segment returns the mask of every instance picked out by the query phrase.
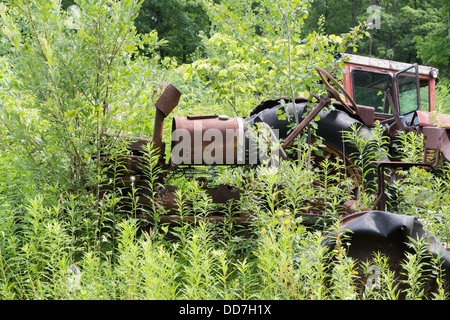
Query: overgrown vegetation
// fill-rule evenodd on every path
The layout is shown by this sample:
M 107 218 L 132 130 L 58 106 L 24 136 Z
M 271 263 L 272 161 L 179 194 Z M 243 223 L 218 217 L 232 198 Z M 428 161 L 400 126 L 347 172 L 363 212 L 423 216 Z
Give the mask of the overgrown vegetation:
M 0 114 L 0 299 L 385 299 L 448 298 L 444 278 L 437 260 L 429 258 L 422 242 L 413 243 L 414 251 L 402 263 L 406 277 L 391 269 L 386 257 L 375 253 L 373 261 L 360 265 L 346 255 L 347 249 L 341 238 L 340 203 L 351 196 L 352 179 L 334 170 L 343 163 L 310 157 L 310 147 L 302 146 L 299 161 L 283 161 L 278 169 L 261 166 L 255 169 L 222 168 L 215 180 L 241 188 L 244 192 L 238 204 L 242 211 L 252 209 L 250 225 L 243 229 L 228 221 L 217 223 L 200 220 L 198 224 L 184 223 L 169 227 L 158 220 L 165 212 L 156 205 L 146 212 L 134 203 L 124 212 L 117 204 L 125 195 L 115 185 L 115 178 L 124 169 L 113 161 L 111 167 L 105 168 L 100 161 L 107 151 L 112 160 L 127 150 L 119 143 L 107 144 L 101 134 L 105 130 L 151 138 L 154 112 L 153 92 L 159 83 L 172 82 L 184 93 L 175 114 L 223 112 L 244 116 L 261 98 L 322 91 L 310 69 L 317 65 L 340 70 L 335 54 L 357 47 L 357 40 L 366 34 L 363 24 L 343 35 L 326 35 L 323 28 L 303 38 L 300 31 L 308 14 L 307 1 L 257 1 L 258 9 L 243 1 L 226 1 L 208 12 L 212 16 L 214 34 L 202 42 L 205 56 L 190 65 L 179 65 L 171 59 L 160 60 L 153 52 L 164 43 L 154 32 L 143 35 L 137 34 L 134 23 L 140 4 L 135 1 L 77 1 L 79 7 L 68 11 L 62 10 L 58 1 L 28 0 L 1 3 L 2 43 L 7 54 L 1 57 Z M 397 187 L 396 206 L 399 213 L 419 216 L 442 242 L 447 244 L 450 212 L 450 169 L 447 165 L 439 177 L 420 169 L 411 170 Z M 196 182 L 180 179 L 177 205 L 180 213 L 206 217 L 214 206 Z M 322 211 L 327 218 L 315 229 L 306 228 L 297 214 L 307 207 Z M 409 133 L 400 139 L 399 151 L 406 157 L 415 157 L 420 137 Z M 379 152 L 372 152 L 373 160 L 385 156 L 385 144 L 380 130 L 374 141 Z M 142 229 L 136 213 L 154 215 L 157 223 Z M 323 244 L 326 233 L 337 230 L 335 250 L 329 251 Z M 363 205 L 371 206 L 374 200 L 365 184 L 360 191 Z M 147 173 L 153 182 L 157 172 L 148 149 L 149 164 Z M 376 286 L 370 281 L 374 265 L 380 270 Z M 363 148 L 368 142 L 349 134 L 348 138 Z M 99 191 L 105 182 L 113 191 L 103 198 Z M 430 294 L 424 287 L 432 280 L 438 288 Z M 365 158 L 356 164 L 364 173 L 367 165 Z M 105 169 L 114 172 L 110 180 L 105 180 Z M 240 19 L 246 11 L 248 20 Z M 149 185 L 151 193 L 158 186 Z

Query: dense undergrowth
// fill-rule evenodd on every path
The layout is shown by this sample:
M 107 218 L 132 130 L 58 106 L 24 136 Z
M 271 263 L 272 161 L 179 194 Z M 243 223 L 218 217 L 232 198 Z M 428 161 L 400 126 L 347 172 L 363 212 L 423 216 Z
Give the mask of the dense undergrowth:
M 77 194 L 60 194 L 55 190 L 36 191 L 19 199 L 10 198 L 16 187 L 9 181 L 20 181 L 20 171 L 14 171 L 14 162 L 2 157 L 2 176 L 12 180 L 2 179 L 2 208 L 0 218 L 0 294 L 3 299 L 354 299 L 447 298 L 446 284 L 437 260 L 426 260 L 429 256 L 423 243 L 415 243 L 416 253 L 406 256 L 403 262 L 406 278 L 392 270 L 386 257 L 375 251 L 373 261 L 358 263 L 346 255 L 347 245 L 341 244 L 331 251 L 322 244 L 328 231 L 342 230 L 336 206 L 346 197 L 346 178 L 333 174 L 328 161 L 321 162 L 315 170 L 306 169 L 306 163 L 285 162 L 276 168 L 261 167 L 254 173 L 230 168 L 220 174 L 220 181 L 242 188 L 245 192 L 239 204 L 241 210 L 251 209 L 252 215 L 250 226 L 241 227 L 228 223 L 216 223 L 199 220 L 199 224 L 185 223 L 173 226 L 158 224 L 141 229 L 136 219 L 126 217 L 118 210 L 114 210 L 112 197 L 104 202 L 100 212 L 96 211 L 93 196 Z M 440 178 L 422 169 L 412 170 L 396 189 L 398 213 L 416 215 L 443 243 L 448 241 L 449 197 L 449 171 L 447 167 Z M 185 196 L 178 204 L 185 214 L 195 214 L 205 218 L 214 206 L 195 181 L 185 182 L 180 192 Z M 297 215 L 314 197 L 324 199 L 321 207 L 328 218 L 325 224 L 312 228 L 301 225 L 302 217 Z M 376 290 L 370 281 L 374 265 L 379 269 Z M 424 289 L 430 278 L 438 287 L 431 294 Z M 196 201 L 194 207 L 184 206 L 191 199 Z
M 395 273 L 384 256 L 375 253 L 372 261 L 361 264 L 347 256 L 347 248 L 337 231 L 337 247 L 331 251 L 322 246 L 326 234 L 341 229 L 339 204 L 353 196 L 353 179 L 335 171 L 344 164 L 335 161 L 310 159 L 309 154 L 320 154 L 320 149 L 302 146 L 298 162 L 282 162 L 278 168 L 220 168 L 216 180 L 244 190 L 237 208 L 252 211 L 249 225 L 244 228 L 228 222 L 167 225 L 159 223 L 143 226 L 134 213 L 156 215 L 165 214 L 158 206 L 146 211 L 136 206 L 126 213 L 117 205 L 122 199 L 113 179 L 106 181 L 100 156 L 103 151 L 102 131 L 107 131 L 151 138 L 154 113 L 153 91 L 160 83 L 173 82 L 183 94 L 174 115 L 217 113 L 244 116 L 264 98 L 324 90 L 310 71 L 315 64 L 339 70 L 340 62 L 334 59 L 335 54 L 351 49 L 363 32 L 357 28 L 342 36 L 313 33 L 302 40 L 295 31 L 307 16 L 307 1 L 295 1 L 283 15 L 259 29 L 244 23 L 260 21 L 258 14 L 274 15 L 284 3 L 260 2 L 270 8 L 249 15 L 246 22 L 237 15 L 246 8 L 243 1 L 236 2 L 236 14 L 224 5 L 211 11 L 216 32 L 213 37 L 204 39 L 203 48 L 194 64 L 179 66 L 168 57 L 162 61 L 152 50 L 163 43 L 154 33 L 143 36 L 136 34 L 133 23 L 139 4 L 134 1 L 87 1 L 78 1 L 82 9 L 78 17 L 61 12 L 57 1 L 11 2 L 1 6 L 4 50 L 9 53 L 1 57 L 0 210 L 0 299 L 393 299 L 448 298 L 443 274 L 436 259 L 429 259 L 423 243 L 416 242 L 412 251 L 403 261 L 403 274 Z M 418 216 L 426 227 L 443 243 L 449 243 L 450 193 L 450 168 L 444 165 L 439 175 L 417 168 L 411 170 L 389 190 L 392 212 Z M 195 181 L 179 179 L 179 211 L 204 217 L 214 210 L 212 202 Z M 410 133 L 398 139 L 398 150 L 408 162 L 421 155 L 420 137 Z M 316 203 L 327 219 L 314 228 L 306 227 L 298 213 Z M 359 195 L 362 210 L 374 204 L 373 190 L 363 185 Z M 113 187 L 112 192 L 102 198 L 98 190 L 106 183 Z M 170 141 L 170 116 L 166 123 L 164 141 Z M 354 164 L 365 173 L 367 157 Z M 368 143 L 349 133 L 348 138 L 356 144 Z M 386 144 L 380 133 L 377 143 L 382 151 Z M 124 152 L 123 146 L 115 145 L 113 156 Z M 433 281 L 435 290 L 429 293 L 424 286 Z M 374 265 L 377 271 L 377 286 L 372 285 Z M 187 207 L 182 199 L 190 199 L 195 206 Z M 370 155 L 374 161 L 384 153 L 375 152 Z M 284 68 L 286 60 L 292 63 L 290 71 Z

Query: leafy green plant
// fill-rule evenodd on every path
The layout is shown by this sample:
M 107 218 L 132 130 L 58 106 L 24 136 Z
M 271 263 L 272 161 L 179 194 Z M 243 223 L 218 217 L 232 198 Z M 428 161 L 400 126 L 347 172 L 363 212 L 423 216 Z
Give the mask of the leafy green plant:
M 423 299 L 426 295 L 426 273 L 434 266 L 425 259 L 431 257 L 427 251 L 427 245 L 424 238 L 422 239 L 416 239 L 410 238 L 410 246 L 413 251 L 406 253 L 406 257 L 402 265 L 405 270 L 403 274 L 405 278 L 402 282 L 408 286 L 403 290 L 406 295 L 406 299 L 411 300 Z
M 396 146 L 397 151 L 402 155 L 402 161 L 407 162 L 416 162 L 418 163 L 423 161 L 423 135 L 417 133 L 413 131 L 408 132 L 406 131 L 399 131 L 397 137 L 398 135 L 398 140 Z
M 362 299 L 378 299 L 395 300 L 399 299 L 400 292 L 399 285 L 400 283 L 398 279 L 400 276 L 393 271 L 388 257 L 378 252 L 374 252 L 372 259 L 361 263 L 363 273 L 366 279 L 364 283 L 364 291 L 362 294 Z
M 212 33 L 210 37 L 203 37 L 203 56 L 186 68 L 185 79 L 199 78 L 203 84 L 213 89 L 216 94 L 218 107 L 228 110 L 235 115 L 244 115 L 263 99 L 287 96 L 292 99 L 300 95 L 309 96 L 310 92 L 317 93 L 324 86 L 318 86 L 314 66 L 319 66 L 339 72 L 343 66 L 339 60 L 335 59 L 335 55 L 343 52 L 348 48 L 356 45 L 356 41 L 365 34 L 364 28 L 359 26 L 342 36 L 332 35 L 328 36 L 320 32 L 315 32 L 303 37 L 302 30 L 308 14 L 309 1 L 237 1 L 231 0 L 209 6 L 208 13 L 212 22 Z
M 10 71 L 13 75 L 10 85 L 29 98 L 21 101 L 26 108 L 24 114 L 18 114 L 15 107 L 2 111 L 8 113 L 6 127 L 14 134 L 24 134 L 23 147 L 31 150 L 36 168 L 42 166 L 50 171 L 41 174 L 40 179 L 67 179 L 68 185 L 59 184 L 68 189 L 89 186 L 98 186 L 100 182 L 100 159 L 102 135 L 118 116 L 130 119 L 130 114 L 123 107 L 133 108 L 145 92 L 144 85 L 136 85 L 137 91 L 130 90 L 125 87 L 125 77 L 135 77 L 137 71 L 131 57 L 144 43 L 151 46 L 158 45 L 155 33 L 142 36 L 136 34 L 133 22 L 139 8 L 139 3 L 132 1 L 111 2 L 107 1 L 82 1 L 77 4 L 77 15 L 72 18 L 71 13 L 61 10 L 60 2 L 40 1 L 15 1 L 1 7 L 3 31 L 10 41 L 12 54 L 8 58 L 8 62 L 16 67 Z M 32 128 L 23 127 L 22 123 L 27 123 L 24 119 L 28 114 L 35 114 L 37 119 Z M 77 20 L 75 25 L 68 23 L 69 18 Z M 32 129 L 32 135 L 27 134 Z
M 350 131 L 344 131 L 342 132 L 344 139 L 353 145 L 358 150 L 351 155 L 351 156 L 355 165 L 361 173 L 362 181 L 361 189 L 362 193 L 373 191 L 376 186 L 376 168 L 372 162 L 385 160 L 389 156 L 388 147 L 389 142 L 387 136 L 383 135 L 384 127 L 378 122 L 376 122 L 370 138 L 366 137 L 359 129 L 357 125 L 352 125 Z

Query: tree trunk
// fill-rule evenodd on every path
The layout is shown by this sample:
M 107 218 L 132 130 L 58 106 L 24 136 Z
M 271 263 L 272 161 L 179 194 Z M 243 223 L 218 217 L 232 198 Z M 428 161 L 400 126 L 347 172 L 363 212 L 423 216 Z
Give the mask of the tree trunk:
M 355 27 L 356 25 L 356 3 L 355 5 L 356 0 L 352 0 L 351 3 L 352 9 L 351 7 L 352 19 L 352 27 Z

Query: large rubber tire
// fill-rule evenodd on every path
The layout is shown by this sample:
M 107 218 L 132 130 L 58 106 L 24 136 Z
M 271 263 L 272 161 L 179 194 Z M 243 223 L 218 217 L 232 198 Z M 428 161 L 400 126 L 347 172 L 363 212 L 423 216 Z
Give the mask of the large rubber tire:
M 354 161 L 358 151 L 354 144 L 343 138 L 343 131 L 351 132 L 354 125 L 358 127 L 358 135 L 366 139 L 370 140 L 373 135 L 370 129 L 358 120 L 352 117 L 344 111 L 336 109 L 332 110 L 322 110 L 319 114 L 320 120 L 317 121 L 317 129 L 316 134 L 322 138 L 326 144 L 338 150 L 349 159 Z M 280 140 L 285 139 L 292 129 L 292 127 L 295 123 L 295 116 L 294 112 L 296 112 L 300 122 L 307 114 L 306 109 L 307 101 L 302 101 L 295 104 L 295 110 L 292 103 L 274 105 L 273 102 L 265 108 L 260 105 L 252 112 L 246 121 L 249 126 L 253 126 L 259 122 L 265 122 L 273 129 L 277 129 Z M 367 186 L 376 187 L 370 182 L 375 180 L 376 174 L 376 170 L 370 165 L 366 168 L 370 171 L 366 175 Z M 286 119 L 280 119 L 279 114 L 290 114 Z M 367 148 L 373 147 L 369 144 L 366 148 L 364 155 L 368 152 Z

